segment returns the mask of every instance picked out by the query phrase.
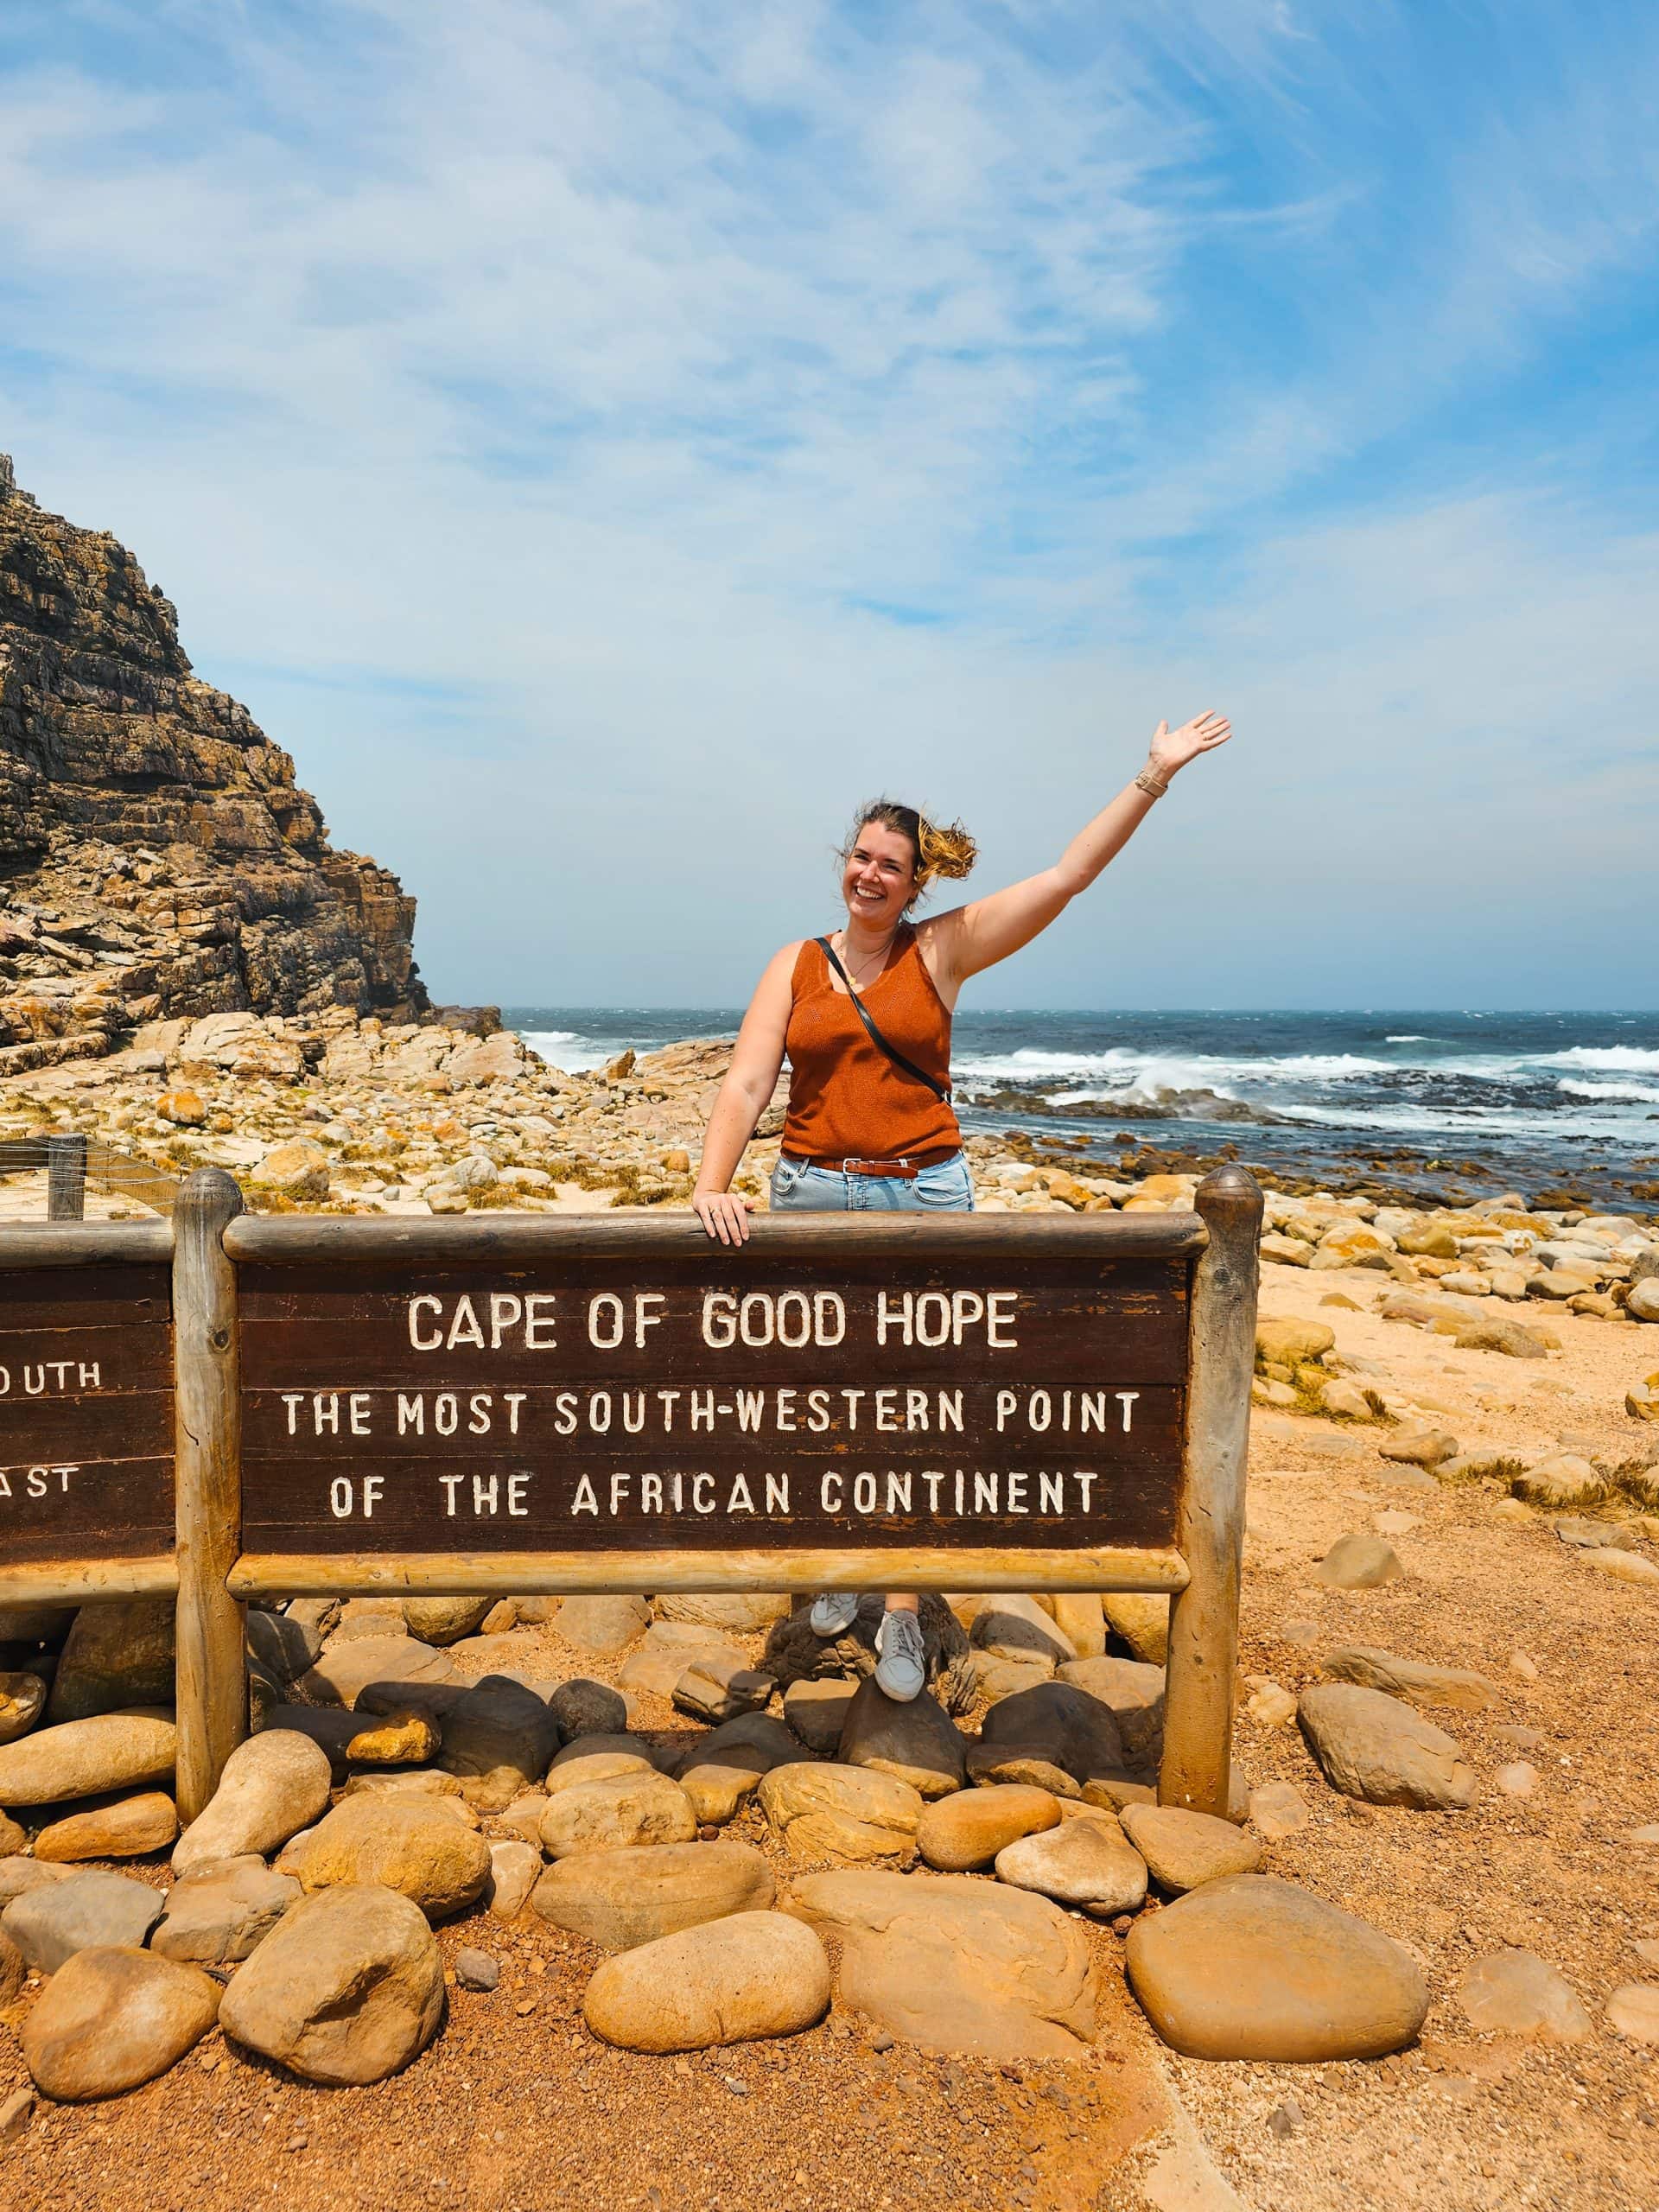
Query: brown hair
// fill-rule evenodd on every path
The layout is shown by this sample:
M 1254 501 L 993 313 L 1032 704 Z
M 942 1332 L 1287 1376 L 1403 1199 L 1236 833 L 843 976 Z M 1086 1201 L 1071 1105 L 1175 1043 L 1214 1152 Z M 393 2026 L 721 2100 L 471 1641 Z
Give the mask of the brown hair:
M 917 887 L 912 901 L 920 897 L 935 879 L 959 880 L 969 875 L 977 858 L 976 842 L 960 822 L 938 826 L 915 808 L 880 798 L 861 807 L 842 853 L 844 861 L 864 829 L 874 823 L 906 837 L 914 850 Z

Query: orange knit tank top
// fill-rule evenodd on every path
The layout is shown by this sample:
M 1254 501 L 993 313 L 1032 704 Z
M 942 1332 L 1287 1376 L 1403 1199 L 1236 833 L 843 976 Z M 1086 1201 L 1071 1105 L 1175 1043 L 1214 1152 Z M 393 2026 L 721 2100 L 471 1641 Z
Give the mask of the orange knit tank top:
M 811 1162 L 905 1159 L 925 1166 L 960 1150 L 960 1132 L 952 1109 L 898 1066 L 871 1040 L 849 997 L 834 988 L 829 964 L 818 943 L 810 938 L 802 944 L 792 975 L 792 1005 L 785 1037 L 791 1076 L 781 1150 L 790 1157 Z M 872 1018 L 892 1045 L 942 1084 L 949 1087 L 951 1019 L 921 957 L 916 931 L 903 925 L 886 968 L 861 995 Z

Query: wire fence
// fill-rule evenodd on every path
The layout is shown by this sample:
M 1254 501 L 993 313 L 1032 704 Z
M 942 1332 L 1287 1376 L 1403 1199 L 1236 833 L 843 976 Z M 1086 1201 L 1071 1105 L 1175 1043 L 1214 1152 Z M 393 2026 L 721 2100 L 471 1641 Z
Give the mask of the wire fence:
M 0 1176 L 46 1171 L 48 1220 L 83 1219 L 87 1185 L 134 1200 L 160 1213 L 171 1214 L 181 1179 L 77 1132 L 0 1141 Z

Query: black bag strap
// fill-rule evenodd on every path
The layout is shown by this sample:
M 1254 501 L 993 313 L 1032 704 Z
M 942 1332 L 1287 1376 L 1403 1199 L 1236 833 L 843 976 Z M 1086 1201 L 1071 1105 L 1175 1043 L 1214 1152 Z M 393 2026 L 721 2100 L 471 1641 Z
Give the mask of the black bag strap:
M 942 1103 L 950 1103 L 951 1091 L 905 1056 L 885 1037 L 868 1012 L 860 995 L 853 988 L 846 970 L 826 935 L 815 940 L 842 981 L 847 985 L 847 993 L 872 1041 L 900 1069 L 926 1087 Z

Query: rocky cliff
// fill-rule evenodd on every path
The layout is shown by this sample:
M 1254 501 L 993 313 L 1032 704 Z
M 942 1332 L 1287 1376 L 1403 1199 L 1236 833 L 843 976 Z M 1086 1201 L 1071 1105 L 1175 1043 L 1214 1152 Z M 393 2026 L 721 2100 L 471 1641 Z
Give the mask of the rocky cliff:
M 337 1007 L 397 1021 L 419 1019 L 428 1006 L 410 945 L 416 902 L 372 860 L 331 848 L 316 802 L 296 785 L 293 763 L 236 701 L 196 679 L 178 642 L 176 611 L 112 536 L 73 527 L 16 488 L 10 460 L 0 454 L 0 1074 L 104 1053 L 145 1020 L 240 1010 L 304 1016 Z

